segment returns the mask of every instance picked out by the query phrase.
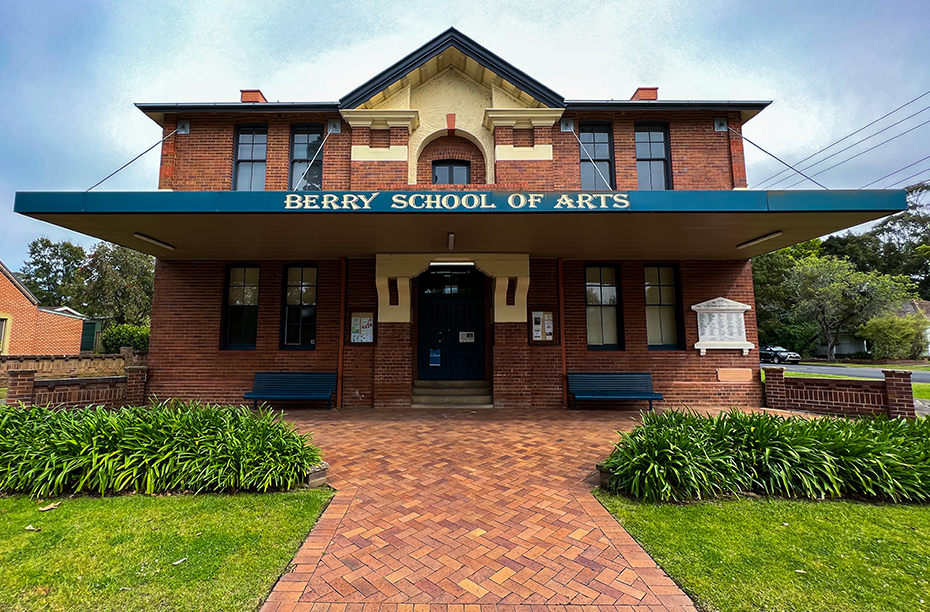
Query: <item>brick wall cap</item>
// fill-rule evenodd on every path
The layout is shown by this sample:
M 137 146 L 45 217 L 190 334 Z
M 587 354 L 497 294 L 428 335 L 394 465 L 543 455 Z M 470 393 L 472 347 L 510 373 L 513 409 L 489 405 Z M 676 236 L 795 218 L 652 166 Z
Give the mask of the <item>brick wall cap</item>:
M 32 369 L 12 369 L 7 372 L 11 375 L 14 374 L 25 375 L 32 374 L 36 374 L 38 370 Z
M 37 379 L 34 384 L 35 387 L 52 387 L 70 385 L 78 385 L 84 387 L 93 384 L 106 384 L 111 385 L 118 384 L 122 382 L 126 382 L 126 376 L 115 376 L 111 377 L 90 377 L 70 378 L 48 379 Z
M 784 372 L 785 368 L 784 367 L 776 366 L 768 366 L 761 368 L 766 372 L 770 371 L 775 372 Z
M 908 370 L 891 370 L 893 369 L 886 370 L 882 369 L 883 374 L 905 374 L 909 376 L 912 375 L 912 371 Z
M 139 372 L 148 370 L 147 366 L 125 366 L 123 371 L 130 372 Z

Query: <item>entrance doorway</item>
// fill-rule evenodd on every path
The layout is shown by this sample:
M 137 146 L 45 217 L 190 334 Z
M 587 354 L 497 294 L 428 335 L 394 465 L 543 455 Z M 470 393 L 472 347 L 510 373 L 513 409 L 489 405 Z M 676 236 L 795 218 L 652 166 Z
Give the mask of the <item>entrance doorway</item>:
M 445 267 L 431 267 L 419 276 L 418 349 L 418 379 L 423 380 L 485 380 L 485 330 L 484 275 L 472 266 L 449 266 Z

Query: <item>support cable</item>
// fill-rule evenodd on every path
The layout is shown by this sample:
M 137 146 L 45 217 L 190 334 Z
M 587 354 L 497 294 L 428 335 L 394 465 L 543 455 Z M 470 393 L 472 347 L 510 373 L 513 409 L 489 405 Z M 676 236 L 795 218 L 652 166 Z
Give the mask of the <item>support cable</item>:
M 925 173 L 930 172 L 930 167 L 929 167 L 914 174 L 886 186 L 885 189 L 891 188 L 896 186 L 913 178 L 921 175 Z M 918 184 L 927 181 L 918 181 L 917 185 Z
M 300 186 L 318 156 L 322 151 L 326 141 L 331 132 L 327 129 L 326 133 L 321 143 L 304 172 L 302 174 L 298 181 L 294 185 L 293 190 L 297 191 L 301 191 Z
M 609 192 L 614 190 L 610 183 L 604 176 L 602 172 L 601 172 L 593 158 L 585 146 L 581 141 L 578 135 L 573 128 L 571 131 L 575 137 L 579 144 L 582 150 L 588 158 L 597 172 L 608 188 Z
M 796 164 L 800 164 L 810 159 L 868 128 L 893 114 L 926 96 L 930 95 L 930 91 L 928 91 L 915 98 L 862 127 L 801 160 Z M 786 172 L 786 170 L 783 170 L 760 182 L 756 188 L 760 188 L 766 183 L 772 179 L 777 177 Z
M 154 148 L 176 133 L 179 129 L 176 129 L 154 144 L 118 169 L 103 179 L 86 190 L 85 193 L 88 192 L 97 187 L 116 174 L 124 169 Z
M 729 131 L 735 134 L 764 153 L 770 156 L 802 176 L 806 179 L 811 181 L 825 190 L 829 190 L 827 187 L 804 174 L 804 173 L 766 150 L 749 139 L 739 132 L 728 126 L 726 126 Z

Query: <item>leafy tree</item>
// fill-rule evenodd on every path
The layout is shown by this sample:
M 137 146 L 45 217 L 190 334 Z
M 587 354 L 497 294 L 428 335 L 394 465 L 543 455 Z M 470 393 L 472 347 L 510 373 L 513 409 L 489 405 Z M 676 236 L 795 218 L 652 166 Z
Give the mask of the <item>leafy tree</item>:
M 852 263 L 843 259 L 811 256 L 797 261 L 787 276 L 786 289 L 791 305 L 791 311 L 796 317 L 816 323 L 819 329 L 822 341 L 827 347 L 829 361 L 835 360 L 835 351 L 840 332 L 855 330 L 872 318 L 896 306 L 911 296 L 911 284 L 906 276 L 892 276 L 875 272 L 859 272 Z
M 803 354 L 808 354 L 812 349 L 819 334 L 819 329 L 812 321 L 797 318 L 791 311 L 791 297 L 788 292 L 787 279 L 799 260 L 820 254 L 821 242 L 818 238 L 754 258 L 752 264 L 758 329 L 761 343 L 781 345 Z
M 890 313 L 872 318 L 859 329 L 859 335 L 872 341 L 874 349 L 874 355 L 876 359 L 915 359 L 920 357 L 927 348 L 926 330 L 930 327 L 930 322 L 921 312 L 905 316 L 901 316 L 896 313 Z
M 79 293 L 85 314 L 110 324 L 148 325 L 150 320 L 154 274 L 154 257 L 127 248 L 105 242 L 99 242 L 77 276 L 78 282 L 84 284 Z
M 35 296 L 43 306 L 67 306 L 78 309 L 80 305 L 75 295 L 75 274 L 86 258 L 85 250 L 80 246 L 67 241 L 53 242 L 47 237 L 42 237 L 29 242 L 29 255 L 18 276 L 23 283 Z

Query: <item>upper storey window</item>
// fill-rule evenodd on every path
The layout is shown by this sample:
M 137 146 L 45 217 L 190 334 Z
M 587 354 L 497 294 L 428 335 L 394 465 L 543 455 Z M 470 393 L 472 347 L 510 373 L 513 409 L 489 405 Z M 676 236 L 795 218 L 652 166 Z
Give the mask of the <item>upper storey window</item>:
M 298 191 L 322 190 L 323 164 L 323 153 L 321 149 L 323 138 L 323 125 L 297 125 L 292 128 L 291 149 L 291 189 Z
M 263 191 L 265 187 L 265 177 L 267 146 L 267 126 L 239 126 L 237 134 L 234 185 L 234 189 L 238 191 Z
M 612 190 L 611 185 L 613 181 L 613 151 L 611 133 L 611 125 L 604 123 L 585 123 L 580 125 L 580 148 L 581 190 L 589 191 Z
M 668 125 L 663 123 L 637 123 L 635 127 L 635 145 L 637 164 L 638 190 L 665 190 L 672 189 L 670 155 L 668 133 Z
M 433 184 L 444 185 L 469 184 L 470 180 L 470 162 L 458 160 L 444 160 L 432 162 L 432 170 Z

